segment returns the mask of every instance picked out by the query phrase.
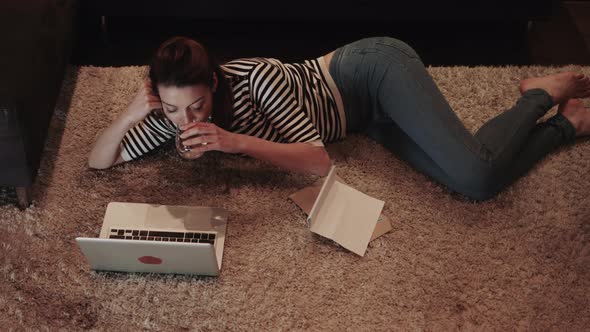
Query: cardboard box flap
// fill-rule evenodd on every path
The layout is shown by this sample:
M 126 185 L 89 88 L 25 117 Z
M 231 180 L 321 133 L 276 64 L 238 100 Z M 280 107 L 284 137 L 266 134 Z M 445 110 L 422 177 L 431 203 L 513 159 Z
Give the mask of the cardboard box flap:
M 385 202 L 367 195 L 345 184 L 335 171 L 335 166 L 332 167 L 327 177 L 320 179 L 313 184 L 289 196 L 308 216 L 307 218 L 311 231 L 320 235 L 334 240 L 345 248 L 363 256 L 370 241 L 388 232 L 392 228 L 388 217 L 381 214 Z

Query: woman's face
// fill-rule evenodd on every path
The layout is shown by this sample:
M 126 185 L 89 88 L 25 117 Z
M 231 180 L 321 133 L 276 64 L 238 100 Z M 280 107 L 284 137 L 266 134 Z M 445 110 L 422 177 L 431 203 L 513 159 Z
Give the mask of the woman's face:
M 193 122 L 197 122 L 206 121 L 208 117 L 212 114 L 213 100 L 213 94 L 211 88 L 204 84 L 186 86 L 184 87 L 158 85 L 158 90 L 164 113 L 166 117 L 178 126 Z

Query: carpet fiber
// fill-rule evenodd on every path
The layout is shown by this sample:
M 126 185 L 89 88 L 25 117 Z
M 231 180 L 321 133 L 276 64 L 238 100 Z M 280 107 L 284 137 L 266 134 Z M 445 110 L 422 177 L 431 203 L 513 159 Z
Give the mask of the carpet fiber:
M 362 258 L 307 230 L 304 213 L 286 197 L 318 179 L 314 176 L 291 173 L 257 160 L 213 152 L 193 162 L 183 160 L 169 147 L 140 160 L 104 171 L 87 169 L 87 156 L 97 135 L 130 101 L 147 68 L 143 67 L 102 68 L 98 67 L 70 67 L 50 129 L 38 180 L 33 189 L 34 205 L 22 213 L 14 205 L 16 198 L 11 189 L 0 189 L 0 326 L 4 329 L 192 330 L 203 331 L 232 330 L 356 331 L 425 330 L 588 330 L 590 319 L 590 140 L 580 140 L 574 145 L 561 148 L 542 160 L 525 176 L 491 200 L 476 204 L 433 182 L 366 137 L 356 135 L 326 146 L 342 178 L 350 185 L 385 202 L 384 212 L 392 221 L 393 231 L 371 243 Z M 74 237 L 97 237 L 106 207 L 111 200 L 180 205 L 214 205 L 231 210 L 221 276 L 217 278 L 92 272 L 78 249 Z M 570 69 L 590 73 L 590 67 L 446 67 L 428 68 L 453 108 L 472 132 L 493 116 L 512 106 L 519 94 L 517 87 L 520 79 Z

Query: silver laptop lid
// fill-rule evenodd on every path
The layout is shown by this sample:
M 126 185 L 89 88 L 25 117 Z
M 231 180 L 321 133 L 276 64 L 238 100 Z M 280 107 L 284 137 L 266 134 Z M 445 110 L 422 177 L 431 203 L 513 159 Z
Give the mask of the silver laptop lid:
M 117 271 L 126 272 L 143 272 L 160 273 L 191 274 L 213 276 L 218 276 L 220 271 L 213 244 L 143 241 L 115 239 L 75 238 L 82 252 L 86 257 L 93 270 Z

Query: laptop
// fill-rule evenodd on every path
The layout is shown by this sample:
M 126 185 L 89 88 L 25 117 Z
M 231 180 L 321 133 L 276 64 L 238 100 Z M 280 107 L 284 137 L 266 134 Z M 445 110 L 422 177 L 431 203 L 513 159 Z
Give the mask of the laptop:
M 221 269 L 228 214 L 227 210 L 216 207 L 159 205 L 140 203 L 112 202 L 108 204 L 99 238 L 76 238 L 79 247 L 93 270 L 132 272 L 163 273 L 218 276 Z

